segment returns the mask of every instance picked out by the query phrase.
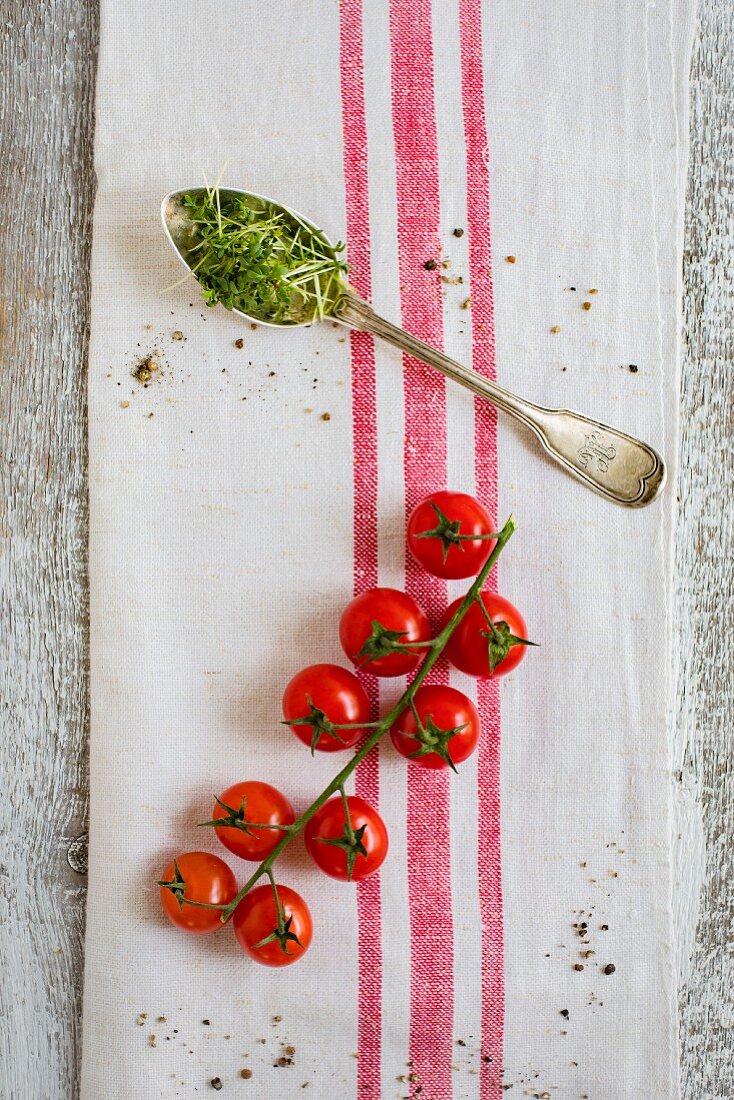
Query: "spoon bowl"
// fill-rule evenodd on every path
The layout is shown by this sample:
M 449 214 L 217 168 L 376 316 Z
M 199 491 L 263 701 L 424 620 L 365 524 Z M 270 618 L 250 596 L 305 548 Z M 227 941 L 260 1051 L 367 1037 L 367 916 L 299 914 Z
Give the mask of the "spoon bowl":
M 485 376 L 453 360 L 445 354 L 378 315 L 336 270 L 336 294 L 326 300 L 328 308 L 324 315 L 353 329 L 366 332 L 385 340 L 406 354 L 419 359 L 493 404 L 532 430 L 547 454 L 578 480 L 610 500 L 628 507 L 641 507 L 656 499 L 662 490 L 666 479 L 665 463 L 654 448 L 631 435 L 572 410 L 543 407 L 512 393 Z M 293 209 L 257 193 L 235 188 L 196 188 L 173 190 L 164 199 L 160 208 L 163 226 L 170 243 L 189 273 L 196 277 L 195 228 L 182 201 L 185 195 L 245 196 L 258 209 L 281 216 L 305 227 L 336 256 L 335 247 L 320 227 Z M 279 322 L 234 308 L 232 312 L 252 322 L 272 328 L 297 328 L 313 323 L 314 317 Z
M 192 250 L 196 243 L 195 230 L 187 208 L 182 204 L 185 195 L 203 196 L 210 192 L 208 188 L 197 186 L 178 189 L 167 194 L 161 203 L 161 218 L 167 238 L 187 271 L 195 278 L 195 255 Z M 218 192 L 222 199 L 230 195 L 245 196 L 256 209 L 278 211 L 308 227 L 330 250 L 334 252 L 334 246 L 320 227 L 291 207 L 287 207 L 271 198 L 243 189 L 219 187 Z M 305 327 L 314 323 L 312 319 L 285 321 L 278 322 L 268 318 L 233 308 L 231 312 L 249 321 L 271 328 L 292 328 Z

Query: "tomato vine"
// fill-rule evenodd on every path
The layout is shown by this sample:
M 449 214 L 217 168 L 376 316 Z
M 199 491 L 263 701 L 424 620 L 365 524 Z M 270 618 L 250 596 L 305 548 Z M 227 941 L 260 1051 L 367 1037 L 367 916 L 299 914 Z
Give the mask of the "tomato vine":
M 361 762 L 366 758 L 406 710 L 415 711 L 415 696 L 443 653 L 463 618 L 476 603 L 486 615 L 482 599 L 483 588 L 497 560 L 517 527 L 512 515 L 497 534 L 491 553 L 463 598 L 454 605 L 452 613 L 436 636 L 421 645 L 426 654 L 413 679 L 400 699 L 390 711 L 376 723 L 359 723 L 369 732 L 365 740 L 316 798 L 291 824 L 278 826 L 266 825 L 261 826 L 279 831 L 281 836 L 231 900 L 208 907 L 219 911 L 221 924 L 227 923 L 243 901 L 261 879 L 267 879 L 272 890 L 277 917 L 277 928 L 256 947 L 277 939 L 283 953 L 289 954 L 288 945 L 294 938 L 282 905 L 278 886 L 273 875 L 273 868 L 282 854 L 332 796 L 340 795 L 347 809 L 345 785 Z M 259 825 L 245 820 L 245 805 L 235 806 L 224 804 L 216 799 L 224 815 L 203 824 L 218 826 L 238 826 L 250 835 Z M 180 907 L 192 904 L 207 908 L 205 903 L 188 901 L 182 875 L 176 874 L 171 881 L 160 881 L 159 886 L 173 893 Z M 361 838 L 353 836 L 349 817 L 346 813 L 345 838 L 353 841 L 354 850 L 347 851 L 350 872 L 360 848 Z M 501 634 L 502 625 L 489 622 L 488 632 Z M 404 646 L 397 637 L 392 644 L 399 653 Z M 335 727 L 323 726 L 328 733 L 335 733 Z M 496 646 L 498 639 L 493 636 L 490 640 Z M 521 640 L 512 638 L 512 643 L 516 644 Z

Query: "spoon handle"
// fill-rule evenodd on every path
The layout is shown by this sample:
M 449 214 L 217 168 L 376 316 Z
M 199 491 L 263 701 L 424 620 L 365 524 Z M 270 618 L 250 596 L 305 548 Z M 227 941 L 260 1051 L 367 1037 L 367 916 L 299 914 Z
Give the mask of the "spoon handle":
M 655 499 L 664 486 L 666 471 L 662 458 L 651 446 L 617 429 L 570 410 L 547 408 L 521 398 L 382 318 L 354 292 L 348 292 L 338 304 L 334 317 L 354 329 L 370 333 L 387 341 L 405 353 L 420 360 L 489 401 L 533 430 L 546 452 L 575 477 L 609 499 L 629 507 L 641 507 Z

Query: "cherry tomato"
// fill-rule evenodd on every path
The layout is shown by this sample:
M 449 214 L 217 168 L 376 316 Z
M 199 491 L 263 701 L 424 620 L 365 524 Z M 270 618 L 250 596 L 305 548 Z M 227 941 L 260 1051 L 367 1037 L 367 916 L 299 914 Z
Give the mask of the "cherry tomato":
M 496 530 L 488 511 L 474 498 L 464 493 L 440 491 L 431 494 L 414 509 L 408 521 L 407 540 L 411 553 L 429 573 L 442 578 L 466 578 L 478 574 L 487 560 L 497 540 L 485 537 Z
M 233 924 L 236 937 L 244 952 L 261 964 L 273 967 L 289 966 L 303 955 L 311 943 L 313 931 L 311 915 L 306 903 L 298 893 L 286 886 L 278 885 L 277 890 L 281 908 L 280 920 L 272 886 L 266 883 L 251 890 L 238 905 L 233 916 Z
M 162 906 L 171 923 L 189 933 L 203 934 L 215 931 L 222 926 L 219 911 L 187 905 L 186 900 L 210 904 L 223 905 L 229 904 L 237 894 L 237 886 L 234 874 L 223 860 L 209 853 L 196 851 L 178 856 L 176 860 L 168 864 L 159 883 Z M 167 882 L 173 889 L 162 884 Z
M 483 591 L 481 596 L 482 602 L 494 626 L 494 635 L 490 630 L 486 617 L 477 603 L 473 603 L 450 638 L 445 650 L 447 657 L 455 667 L 472 676 L 487 678 L 505 675 L 511 671 L 523 660 L 528 643 L 526 625 L 519 611 L 506 599 L 488 591 Z M 462 601 L 456 600 L 449 607 L 444 616 L 442 625 L 446 624 Z
M 220 821 L 228 823 L 215 826 L 215 831 L 222 844 L 232 852 L 244 859 L 259 862 L 268 856 L 282 837 L 282 829 L 250 827 L 248 823 L 285 826 L 290 825 L 295 821 L 295 813 L 289 801 L 273 786 L 261 781 L 246 781 L 235 784 L 224 791 L 214 806 L 211 824 Z
M 332 752 L 353 747 L 364 732 L 363 728 L 343 729 L 329 732 L 330 724 L 342 725 L 370 721 L 370 703 L 363 686 L 351 671 L 332 664 L 316 664 L 299 671 L 286 687 L 283 699 L 283 715 L 297 737 L 313 750 Z
M 346 815 L 341 795 L 329 799 L 306 824 L 304 835 L 307 850 L 319 868 L 335 879 L 355 881 L 363 879 L 374 873 L 382 864 L 387 854 L 389 843 L 387 829 L 380 815 L 368 802 L 357 796 L 347 796 L 352 836 L 346 828 Z
M 468 758 L 475 751 L 480 731 L 480 718 L 475 706 L 467 696 L 452 687 L 443 685 L 424 685 L 419 688 L 414 698 L 414 706 L 424 732 L 421 737 L 416 736 L 419 729 L 414 712 L 408 707 L 391 727 L 391 739 L 399 753 L 422 767 L 438 769 L 457 764 Z
M 368 590 L 349 602 L 342 615 L 339 628 L 341 645 L 349 659 L 366 671 L 383 678 L 404 675 L 414 670 L 423 660 L 427 651 L 423 647 L 401 651 L 398 647 L 401 643 L 429 641 L 431 635 L 428 619 L 414 599 L 404 592 L 395 589 L 377 587 Z

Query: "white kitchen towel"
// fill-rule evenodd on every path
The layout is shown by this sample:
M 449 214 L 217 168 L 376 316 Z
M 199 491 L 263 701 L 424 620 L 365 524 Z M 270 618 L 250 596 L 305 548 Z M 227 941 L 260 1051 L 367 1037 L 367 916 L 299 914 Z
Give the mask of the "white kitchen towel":
M 225 1095 L 285 1098 L 488 1100 L 504 1095 L 660 1100 L 678 1095 L 672 931 L 668 735 L 670 539 L 674 515 L 674 476 L 662 500 L 640 512 L 614 507 L 565 475 L 519 427 L 389 348 L 326 323 L 281 334 L 204 307 L 193 281 L 162 294 L 181 274 L 159 225 L 161 197 L 227 165 L 225 182 L 284 200 L 347 243 L 352 280 L 383 314 L 536 402 L 585 410 L 658 445 L 675 474 L 680 254 L 692 0 L 557 0 L 286 0 L 276 5 L 103 0 L 98 78 L 92 329 L 89 375 L 92 732 L 90 858 L 84 1013 L 83 1099 L 207 1096 L 218 1077 Z M 248 961 L 227 927 L 210 937 L 185 938 L 162 918 L 155 880 L 173 854 L 217 843 L 195 825 L 209 815 L 213 794 L 246 777 L 270 781 L 304 808 L 334 773 L 333 757 L 312 759 L 279 723 L 281 690 L 294 671 L 313 661 L 345 662 L 336 636 L 340 608 L 368 584 L 406 585 L 435 613 L 465 586 L 426 583 L 404 556 L 405 511 L 430 489 L 448 486 L 482 496 L 501 522 L 513 511 L 520 526 L 498 565 L 497 588 L 522 609 L 538 648 L 497 688 L 451 673 L 451 682 L 477 697 L 485 728 L 479 752 L 454 777 L 418 775 L 386 746 L 359 770 L 356 789 L 378 802 L 391 834 L 391 853 L 379 876 L 357 889 L 319 876 L 297 844 L 281 875 L 307 898 L 315 921 L 314 945 L 299 964 L 274 973 Z M 132 372 L 150 355 L 158 368 L 145 385 Z

